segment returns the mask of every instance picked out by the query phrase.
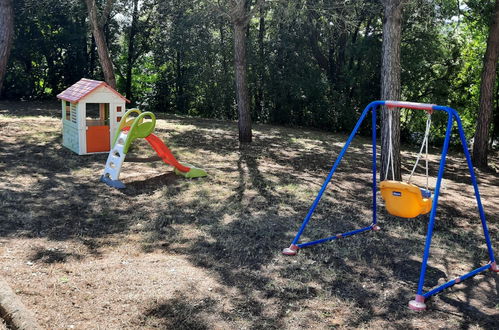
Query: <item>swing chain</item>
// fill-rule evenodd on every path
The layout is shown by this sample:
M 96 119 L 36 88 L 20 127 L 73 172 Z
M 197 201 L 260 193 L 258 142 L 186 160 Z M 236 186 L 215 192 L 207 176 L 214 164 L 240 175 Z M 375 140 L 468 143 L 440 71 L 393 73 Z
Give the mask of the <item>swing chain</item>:
M 388 156 L 386 168 L 385 172 L 385 176 L 384 180 L 386 181 L 388 177 L 388 173 L 391 167 L 392 179 L 393 180 L 395 180 L 394 167 L 393 153 L 392 134 L 392 111 L 386 111 L 385 113 L 389 114 L 388 115 L 388 131 L 389 129 L 388 137 L 389 141 Z
M 428 160 L 428 144 L 429 136 L 431 125 L 431 114 L 429 111 L 427 115 L 426 127 L 422 144 L 416 160 L 408 180 L 407 182 L 410 183 L 414 173 L 416 169 L 423 152 L 423 148 L 425 148 L 425 153 L 426 153 L 425 157 L 426 165 L 426 190 L 429 190 L 429 178 L 428 167 L 429 169 Z
M 427 118 L 425 131 L 424 136 L 421 147 L 407 183 L 410 183 L 418 164 L 423 152 L 423 149 L 425 149 L 426 177 L 426 190 L 429 190 L 429 172 L 428 149 L 428 144 L 431 125 L 431 116 L 432 112 L 427 112 Z M 384 180 L 386 181 L 388 177 L 388 173 L 391 167 L 392 180 L 395 180 L 394 169 L 393 151 L 392 136 L 392 111 L 388 112 L 389 145 L 388 156 Z

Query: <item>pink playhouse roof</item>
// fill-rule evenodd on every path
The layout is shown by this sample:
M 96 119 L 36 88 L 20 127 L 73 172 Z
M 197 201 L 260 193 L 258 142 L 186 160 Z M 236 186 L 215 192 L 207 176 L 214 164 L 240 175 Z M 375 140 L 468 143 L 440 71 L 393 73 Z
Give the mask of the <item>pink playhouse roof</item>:
M 123 96 L 105 82 L 83 78 L 77 82 L 59 94 L 58 93 L 57 98 L 74 103 L 79 101 L 86 96 L 101 86 L 104 86 L 121 98 L 130 104 L 130 101 Z

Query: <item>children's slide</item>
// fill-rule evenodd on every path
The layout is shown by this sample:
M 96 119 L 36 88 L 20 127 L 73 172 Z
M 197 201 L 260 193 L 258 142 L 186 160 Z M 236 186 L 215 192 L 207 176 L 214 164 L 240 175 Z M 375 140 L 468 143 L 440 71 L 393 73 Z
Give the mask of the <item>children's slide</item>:
M 131 109 L 125 113 L 121 120 L 115 137 L 113 142 L 113 146 L 109 154 L 104 172 L 101 177 L 101 181 L 114 188 L 125 188 L 124 183 L 119 180 L 120 171 L 131 143 L 137 138 L 145 138 L 161 159 L 167 164 L 175 167 L 175 174 L 190 178 L 204 177 L 208 174 L 202 169 L 194 167 L 188 164 L 183 164 L 177 161 L 168 147 L 157 136 L 152 133 L 155 127 L 156 118 L 153 113 L 149 112 L 142 113 L 137 109 Z M 137 118 L 127 119 L 132 112 L 138 114 Z M 144 122 L 145 117 L 149 117 L 151 121 Z
M 175 174 L 182 175 L 188 178 L 200 177 L 201 176 L 206 176 L 206 172 L 204 170 L 190 166 L 191 167 L 182 164 L 176 159 L 168 147 L 164 144 L 162 140 L 152 133 L 145 138 L 151 146 L 162 159 L 165 163 L 174 167 L 175 169 Z

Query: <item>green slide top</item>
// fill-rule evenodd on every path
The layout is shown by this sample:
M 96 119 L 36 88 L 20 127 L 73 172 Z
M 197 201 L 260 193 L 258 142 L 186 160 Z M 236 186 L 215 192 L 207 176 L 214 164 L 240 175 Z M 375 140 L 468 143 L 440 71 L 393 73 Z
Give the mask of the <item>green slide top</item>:
M 154 130 L 156 122 L 156 116 L 151 112 L 143 112 L 136 118 L 129 130 L 127 139 L 126 139 L 123 151 L 126 155 L 131 144 L 135 139 L 140 138 L 144 138 L 150 135 Z M 146 117 L 150 117 L 151 121 L 145 122 L 142 121 Z
M 126 127 L 131 127 L 136 118 L 135 117 L 130 119 L 127 118 L 132 114 L 136 112 L 137 116 L 141 114 L 141 113 L 140 109 L 134 108 L 126 111 L 126 112 L 122 117 L 119 124 L 118 128 L 116 131 L 115 136 L 114 136 L 112 145 L 114 146 L 122 130 Z
M 155 115 L 151 112 L 145 112 L 141 113 L 139 109 L 131 109 L 125 113 L 120 122 L 119 128 L 114 139 L 113 146 L 116 141 L 121 131 L 126 127 L 130 126 L 124 146 L 123 152 L 126 154 L 131 144 L 135 139 L 140 138 L 144 138 L 150 135 L 153 131 L 155 127 L 156 121 Z M 127 120 L 127 117 L 132 113 L 138 113 L 139 115 L 134 119 Z M 145 117 L 149 117 L 152 121 L 144 122 Z

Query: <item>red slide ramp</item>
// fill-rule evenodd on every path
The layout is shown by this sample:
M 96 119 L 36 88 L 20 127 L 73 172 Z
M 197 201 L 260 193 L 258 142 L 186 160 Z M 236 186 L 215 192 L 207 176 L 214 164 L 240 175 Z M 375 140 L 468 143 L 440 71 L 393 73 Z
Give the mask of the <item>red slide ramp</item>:
M 180 171 L 185 173 L 190 171 L 190 168 L 179 163 L 170 150 L 163 142 L 162 140 L 155 135 L 151 133 L 150 135 L 145 138 L 158 155 L 164 162 L 174 167 Z

